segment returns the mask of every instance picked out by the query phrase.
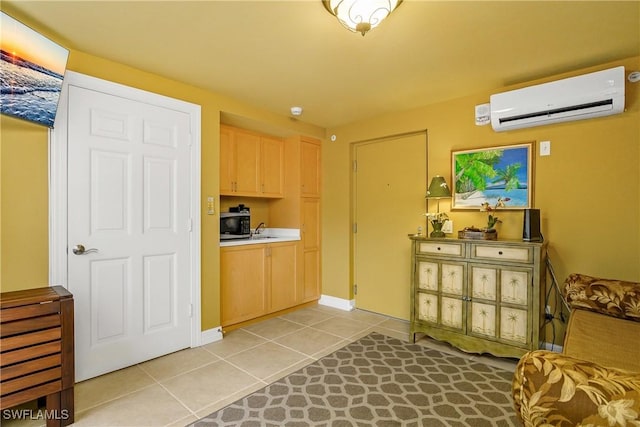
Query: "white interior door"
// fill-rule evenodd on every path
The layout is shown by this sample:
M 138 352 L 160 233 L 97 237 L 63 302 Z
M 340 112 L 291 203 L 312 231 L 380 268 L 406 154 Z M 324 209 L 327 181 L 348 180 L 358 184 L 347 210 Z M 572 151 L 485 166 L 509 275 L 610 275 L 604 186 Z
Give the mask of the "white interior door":
M 426 133 L 418 133 L 359 145 L 354 149 L 357 166 L 355 177 L 355 221 L 358 229 L 355 235 L 354 277 L 357 290 L 355 297 L 356 307 L 402 319 L 409 319 L 410 297 L 410 242 L 407 235 L 415 232 L 418 226 L 425 227 L 425 209 L 427 150 Z
M 190 117 L 184 112 L 69 85 L 68 114 L 68 230 L 68 287 L 75 299 L 76 381 L 82 380 L 191 346 L 191 307 L 190 244 L 191 234 L 190 141 Z M 84 245 L 85 253 L 78 250 L 78 245 Z

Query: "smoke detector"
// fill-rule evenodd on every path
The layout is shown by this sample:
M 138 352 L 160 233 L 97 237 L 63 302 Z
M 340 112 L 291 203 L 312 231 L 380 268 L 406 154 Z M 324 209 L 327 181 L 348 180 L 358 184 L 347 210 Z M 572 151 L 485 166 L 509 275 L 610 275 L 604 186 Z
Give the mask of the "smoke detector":
M 291 107 L 291 114 L 294 116 L 299 116 L 302 114 L 303 110 L 303 108 L 298 106 L 293 106 L 295 107 Z

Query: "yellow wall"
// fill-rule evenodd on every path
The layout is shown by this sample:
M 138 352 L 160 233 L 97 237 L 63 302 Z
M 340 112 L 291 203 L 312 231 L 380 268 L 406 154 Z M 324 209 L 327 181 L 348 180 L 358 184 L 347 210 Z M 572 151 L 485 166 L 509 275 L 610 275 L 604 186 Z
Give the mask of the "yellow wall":
M 2 212 L 0 226 L 2 235 L 1 244 L 2 250 L 0 283 L 2 292 L 36 287 L 47 286 L 48 282 L 48 140 L 46 129 L 14 118 L 2 115 L 0 119 L 1 136 L 0 141 L 0 166 L 1 200 Z
M 323 293 L 342 298 L 352 298 L 350 282 L 350 195 L 343 184 L 351 179 L 350 146 L 352 142 L 427 128 L 429 137 L 428 176 L 443 175 L 451 184 L 451 151 L 530 141 L 551 140 L 551 157 L 539 157 L 536 152 L 534 163 L 534 207 L 541 209 L 543 234 L 549 243 L 549 253 L 559 281 L 573 271 L 598 276 L 640 281 L 640 84 L 626 83 L 626 113 L 615 116 L 497 133 L 489 126 L 477 127 L 474 123 L 474 106 L 488 102 L 491 93 L 513 89 L 517 86 L 500 88 L 409 111 L 398 112 L 329 130 L 327 135 L 336 134 L 337 142 L 325 142 L 323 153 L 324 176 L 323 249 Z M 522 235 L 522 211 L 511 211 L 499 214 L 504 222 L 498 226 L 500 238 L 520 239 Z M 450 216 L 454 221 L 454 232 L 466 226 L 484 224 L 487 214 L 476 211 L 453 211 Z M 626 67 L 627 72 L 640 69 L 640 56 L 621 61 L 546 79 L 551 80 L 622 65 Z M 450 201 L 441 201 L 440 210 L 450 211 Z M 414 224 L 407 224 L 407 232 L 415 232 Z M 537 81 L 525 85 L 541 83 Z
M 221 113 L 246 118 L 252 123 L 264 124 L 283 133 L 294 133 L 324 138 L 324 129 L 298 121 L 291 121 L 288 116 L 270 113 L 221 95 L 71 49 L 68 65 L 69 70 L 201 105 L 202 179 L 201 185 L 202 215 L 201 227 L 202 237 L 202 329 L 206 330 L 220 325 L 219 289 L 219 217 L 206 215 L 206 196 L 213 196 L 216 200 L 216 212 L 219 206 L 219 128 Z M 1 227 L 2 242 L 0 280 L 2 292 L 48 285 L 48 209 L 47 128 L 2 116 L 1 141 L 1 200 L 2 204 Z M 55 40 L 55 35 L 49 34 L 20 14 L 9 11 L 17 18 Z
M 543 231 L 549 243 L 549 252 L 559 279 L 574 271 L 600 276 L 640 281 L 640 84 L 627 84 L 627 113 L 612 117 L 497 133 L 489 127 L 474 126 L 474 106 L 488 101 L 490 93 L 514 88 L 501 88 L 409 111 L 394 113 L 330 130 L 327 134 L 337 134 L 337 142 L 323 142 L 323 294 L 351 299 L 350 280 L 351 196 L 344 185 L 351 180 L 350 142 L 427 128 L 429 135 L 429 176 L 444 175 L 451 183 L 450 152 L 454 150 L 530 141 L 551 140 L 551 157 L 535 157 L 535 207 L 541 209 Z M 46 284 L 48 267 L 47 234 L 47 129 L 3 116 L 1 123 L 0 169 L 1 234 L 0 285 L 3 291 L 29 288 Z M 219 208 L 219 126 L 221 113 L 227 113 L 291 132 L 324 138 L 324 129 L 264 111 L 208 91 L 138 70 L 72 49 L 68 66 L 71 70 L 202 105 L 202 326 L 204 330 L 219 325 L 219 275 L 218 216 L 205 216 L 205 196 L 215 196 Z M 504 212 L 499 230 L 501 238 L 521 238 L 522 212 Z M 457 230 L 465 226 L 484 222 L 484 213 L 456 211 L 451 214 Z M 576 70 L 573 75 L 624 64 L 628 71 L 640 69 L 640 56 L 586 70 Z M 18 14 L 13 15 L 37 30 L 38 26 Z M 448 210 L 448 202 L 441 202 L 441 209 Z M 406 231 L 413 232 L 413 223 Z

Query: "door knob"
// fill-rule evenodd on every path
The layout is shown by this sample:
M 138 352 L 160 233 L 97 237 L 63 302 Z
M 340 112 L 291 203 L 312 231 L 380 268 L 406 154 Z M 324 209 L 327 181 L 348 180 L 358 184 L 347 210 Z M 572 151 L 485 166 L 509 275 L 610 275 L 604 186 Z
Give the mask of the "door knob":
M 89 249 L 85 249 L 84 245 L 80 244 L 75 245 L 72 250 L 74 254 L 79 255 L 84 255 L 90 253 L 97 253 L 98 249 L 93 248 Z

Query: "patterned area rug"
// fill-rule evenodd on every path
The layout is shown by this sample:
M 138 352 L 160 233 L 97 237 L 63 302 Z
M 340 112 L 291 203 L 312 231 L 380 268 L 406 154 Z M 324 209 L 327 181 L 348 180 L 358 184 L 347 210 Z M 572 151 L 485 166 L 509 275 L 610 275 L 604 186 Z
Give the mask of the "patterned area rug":
M 513 373 L 460 357 L 378 334 L 373 333 L 295 372 L 192 424 L 193 427 L 224 426 L 374 426 L 516 426 L 517 422 L 510 393 Z

